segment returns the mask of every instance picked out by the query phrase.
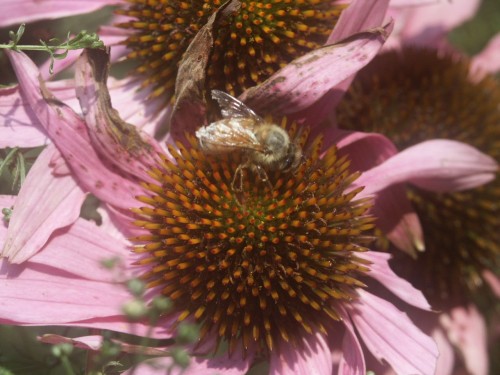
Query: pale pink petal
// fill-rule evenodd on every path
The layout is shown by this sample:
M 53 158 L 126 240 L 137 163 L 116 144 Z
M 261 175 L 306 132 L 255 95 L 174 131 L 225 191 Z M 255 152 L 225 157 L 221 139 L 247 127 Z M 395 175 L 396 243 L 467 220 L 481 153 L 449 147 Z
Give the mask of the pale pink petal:
M 91 280 L 111 283 L 129 279 L 130 275 L 125 266 L 132 264 L 129 260 L 133 256 L 128 241 L 116 239 L 92 222 L 80 219 L 75 224 L 53 236 L 40 253 L 30 259 L 30 265 L 46 266 L 64 270 L 66 272 L 75 276 Z M 102 262 L 112 260 L 116 263 L 114 270 L 107 269 Z
M 466 366 L 469 373 L 475 375 L 488 375 L 488 359 L 487 336 L 486 327 L 484 319 L 474 305 L 470 305 L 468 308 L 464 307 L 458 307 L 454 308 L 447 314 L 440 315 L 440 322 L 444 329 L 449 339 L 459 350 L 464 360 Z
M 337 85 L 353 75 L 373 58 L 381 47 L 392 28 L 392 23 L 371 32 L 360 33 L 347 42 L 341 44 L 327 46 L 313 51 L 293 61 L 277 72 L 263 83 L 244 92 L 241 99 L 258 112 L 288 114 L 295 113 L 308 107 Z
M 80 213 L 80 209 L 86 195 L 71 176 L 65 176 L 55 177 L 51 172 L 50 162 L 54 155 L 59 153 L 55 146 L 49 145 L 41 153 L 30 170 L 20 190 L 7 232 L 1 255 L 12 263 L 21 263 L 27 260 L 41 249 L 55 230 L 69 225 L 77 219 Z
M 500 32 L 492 38 L 484 49 L 477 55 L 472 58 L 470 70 L 471 70 L 471 74 L 474 80 L 477 80 L 481 78 L 486 74 L 495 74 L 500 71 Z
M 390 6 L 393 7 L 409 7 L 420 6 L 424 5 L 435 4 L 442 0 L 391 0 L 390 2 Z
M 0 271 L 0 322 L 12 324 L 61 325 L 66 323 L 120 315 L 120 307 L 131 298 L 130 294 L 120 285 L 107 282 L 76 278 L 71 278 L 64 273 L 64 269 L 57 269 L 47 266 L 35 266 L 28 262 L 21 265 L 9 265 L 6 260 L 2 260 Z
M 438 3 L 420 7 L 410 8 L 403 14 L 399 13 L 395 18 L 397 24 L 400 20 L 402 25 L 397 25 L 396 29 L 400 28 L 398 37 L 404 44 L 420 45 L 427 48 L 433 47 L 439 47 L 443 43 L 446 36 L 449 31 L 463 23 L 475 14 L 480 4 L 480 0 L 461 0 L 445 1 L 443 0 Z
M 480 186 L 490 181 L 494 178 L 497 165 L 494 159 L 482 153 L 473 147 L 460 142 L 448 140 L 430 140 L 408 148 L 389 159 L 380 165 L 366 172 L 355 182 L 355 186 L 366 186 L 360 196 L 370 195 L 382 190 L 391 185 L 405 182 L 409 182 L 424 189 L 441 192 L 459 191 Z
M 40 342 L 54 345 L 63 343 L 72 345 L 75 347 L 87 350 L 91 350 L 96 351 L 100 349 L 103 341 L 103 337 L 98 335 L 78 337 L 76 338 L 70 338 L 54 334 L 46 334 L 38 338 Z
M 124 3 L 124 0 L 2 0 L 0 7 L 0 27 L 4 27 L 21 23 L 26 23 L 46 19 L 52 19 L 82 14 L 94 11 L 106 6 Z
M 389 2 L 389 0 L 368 1 L 364 0 L 353 0 L 348 8 L 343 11 L 335 27 L 326 43 L 326 45 L 336 43 L 358 32 L 359 32 L 379 27 L 383 24 L 385 18 Z
M 50 240 L 43 250 L 21 265 L 13 265 L 4 260 L 0 262 L 0 323 L 22 325 L 59 325 L 106 329 L 140 335 L 150 334 L 155 337 L 171 337 L 171 328 L 175 318 L 166 316 L 154 329 L 143 323 L 130 324 L 121 312 L 122 305 L 133 298 L 124 287 L 122 280 L 127 277 L 127 269 L 123 269 L 130 252 L 123 244 L 119 244 L 116 238 L 110 236 L 92 223 L 79 218 L 76 223 Z M 116 266 L 112 269 L 108 269 L 100 262 L 116 258 Z
M 191 357 L 191 363 L 184 371 L 178 367 L 173 367 L 172 371 L 166 371 L 172 366 L 173 362 L 172 357 L 163 357 L 157 358 L 143 362 L 131 369 L 124 372 L 124 375 L 140 374 L 143 375 L 163 375 L 167 373 L 173 375 L 199 375 L 203 374 L 238 375 L 242 375 L 246 374 L 253 360 L 253 356 L 249 356 L 244 359 L 236 355 L 229 357 L 226 355 L 220 357 L 210 358 Z
M 68 107 L 54 99 L 49 102 L 42 96 L 42 89 L 48 97 L 50 95 L 39 78 L 39 74 L 35 65 L 22 53 L 6 51 L 12 62 L 20 83 L 21 93 L 37 115 L 38 119 L 66 160 L 82 186 L 102 200 L 119 207 L 128 208 L 140 205 L 134 197 L 142 192 L 142 188 L 137 184 L 111 171 L 102 161 L 94 148 L 90 144 L 85 123 Z
M 87 350 L 97 351 L 101 350 L 102 345 L 104 341 L 102 336 L 98 335 L 77 337 L 78 338 L 71 338 L 53 334 L 45 334 L 37 339 L 40 340 L 38 341 L 49 344 L 59 344 L 63 343 L 70 344 L 75 347 Z M 169 353 L 166 347 L 148 347 L 130 344 L 129 343 L 116 340 L 111 340 L 120 346 L 120 352 L 136 354 L 147 356 L 165 356 Z
M 455 362 L 455 357 L 454 350 L 452 346 L 447 338 L 441 328 L 433 329 L 432 336 L 438 347 L 439 355 L 436 370 L 436 374 L 448 375 L 452 375 Z
M 17 86 L 0 88 L 0 148 L 13 147 L 23 147 L 28 148 L 48 144 L 48 138 L 41 126 L 37 125 L 36 118 L 32 111 L 27 108 L 23 105 L 23 100 Z M 35 119 L 35 124 L 32 123 Z
M 354 328 L 348 314 L 343 309 L 339 309 L 342 313 L 342 322 L 346 329 L 345 332 L 342 343 L 341 357 L 339 362 L 338 375 L 351 375 L 366 374 L 366 366 L 363 351 L 354 329 Z
M 309 373 L 319 375 L 330 375 L 332 371 L 332 353 L 325 339 L 322 334 L 317 333 L 304 339 L 304 349 L 300 350 L 288 343 L 280 342 L 279 350 L 271 352 L 270 366 L 269 375 L 282 375 L 305 374 Z
M 430 310 L 431 308 L 421 291 L 414 288 L 409 282 L 395 274 L 389 266 L 388 261 L 391 257 L 391 255 L 387 253 L 370 251 L 363 253 L 362 257 L 372 262 L 370 266 L 371 272 L 367 275 L 378 281 L 399 298 L 409 304 L 424 310 Z
M 347 307 L 350 316 L 357 330 L 371 353 L 379 360 L 386 360 L 398 374 L 415 374 L 430 375 L 434 374 L 438 353 L 437 348 L 433 340 L 418 329 L 407 316 L 396 308 L 390 303 L 359 288 L 359 298 Z

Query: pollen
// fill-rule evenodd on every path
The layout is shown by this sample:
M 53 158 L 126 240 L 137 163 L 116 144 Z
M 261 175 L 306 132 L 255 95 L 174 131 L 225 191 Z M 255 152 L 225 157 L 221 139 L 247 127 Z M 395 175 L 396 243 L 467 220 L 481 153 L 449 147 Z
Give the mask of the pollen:
M 218 344 L 225 343 L 230 353 L 253 350 L 266 357 L 283 342 L 300 347 L 304 335 L 315 330 L 326 332 L 324 328 L 339 318 L 338 305 L 356 299 L 356 288 L 364 286 L 362 279 L 370 266 L 357 254 L 364 251 L 373 238 L 366 233 L 373 229 L 374 218 L 368 214 L 371 204 L 368 199 L 357 199 L 350 186 L 359 174 L 350 174 L 348 159 L 338 156 L 335 146 L 320 154 L 322 143 L 319 138 L 309 143 L 303 131 L 299 138 L 296 125 L 281 124 L 304 150 L 303 160 L 295 170 L 287 172 L 279 171 L 267 173 L 267 180 L 263 181 L 250 170 L 245 170 L 241 190 L 233 191 L 232 181 L 244 155 L 208 155 L 200 150 L 196 140 L 187 134 L 189 145 L 178 144 L 169 148 L 172 158 L 162 157 L 161 165 L 156 166 L 152 174 L 157 183 L 143 184 L 148 194 L 137 198 L 146 205 L 133 211 L 137 216 L 136 225 L 144 229 L 145 234 L 133 239 L 136 243 L 135 252 L 144 260 L 139 262 L 145 282 L 173 300 L 180 320 L 196 321 L 201 327 L 201 343 L 215 339 Z
M 471 80 L 469 62 L 462 58 L 438 55 L 436 51 L 417 49 L 406 49 L 399 53 L 386 53 L 378 57 L 360 73 L 338 110 L 337 118 L 342 127 L 363 131 L 383 133 L 393 140 L 400 150 L 419 142 L 434 138 L 445 138 L 465 142 L 488 154 L 500 162 L 500 108 L 500 87 L 495 77 L 487 76 L 476 82 Z M 436 308 L 441 308 L 443 302 L 461 303 L 463 299 L 471 297 L 483 286 L 482 271 L 487 269 L 498 270 L 500 249 L 500 181 L 498 178 L 489 184 L 477 189 L 456 193 L 438 194 L 424 191 L 412 186 L 408 187 L 408 195 L 418 213 L 425 236 L 425 251 L 418 253 L 417 261 L 398 252 L 393 265 L 398 272 L 410 278 L 426 295 Z
M 246 89 L 260 83 L 285 64 L 305 53 L 323 45 L 345 6 L 330 0 L 308 1 L 293 0 L 289 1 L 275 0 L 247 1 L 243 0 L 239 11 L 230 18 L 226 24 L 219 28 L 209 69 L 208 85 L 210 89 L 220 89 L 236 96 Z M 153 97 L 164 96 L 168 99 L 172 97 L 178 66 L 184 53 L 196 34 L 207 22 L 209 18 L 220 6 L 222 2 L 215 0 L 196 0 L 188 2 L 169 0 L 154 1 L 146 0 L 131 0 L 128 8 L 118 9 L 115 13 L 130 17 L 130 21 L 115 25 L 134 32 L 122 43 L 130 49 L 128 58 L 137 62 L 136 72 L 144 77 L 142 87 L 153 87 Z M 234 58 L 227 55 L 227 51 L 232 51 Z M 263 56 L 272 56 L 264 60 Z

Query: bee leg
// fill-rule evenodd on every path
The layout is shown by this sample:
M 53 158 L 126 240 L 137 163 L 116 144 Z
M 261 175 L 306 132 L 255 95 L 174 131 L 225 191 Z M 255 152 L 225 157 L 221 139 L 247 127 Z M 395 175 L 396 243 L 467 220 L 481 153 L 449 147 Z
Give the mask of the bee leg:
M 240 164 L 237 168 L 234 174 L 233 179 L 231 185 L 232 190 L 236 192 L 242 192 L 243 190 L 243 169 L 248 167 L 247 166 L 246 164 Z M 235 187 L 237 178 L 239 175 L 239 187 L 237 188 Z
M 269 187 L 270 191 L 273 191 L 274 190 L 272 185 L 270 181 L 267 173 L 263 167 L 257 164 L 252 164 L 252 171 L 257 173 L 260 180 L 266 183 L 267 183 L 268 187 Z

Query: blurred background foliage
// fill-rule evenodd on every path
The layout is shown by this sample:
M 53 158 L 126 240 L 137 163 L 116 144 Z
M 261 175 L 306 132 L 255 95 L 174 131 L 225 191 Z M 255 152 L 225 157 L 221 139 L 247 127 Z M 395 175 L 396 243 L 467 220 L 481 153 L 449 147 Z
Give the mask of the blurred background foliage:
M 130 365 L 131 357 L 126 355 L 117 355 L 107 360 L 113 365 L 105 368 L 101 366 L 91 368 L 87 367 L 89 362 L 89 353 L 80 349 L 74 349 L 69 353 L 55 354 L 51 346 L 42 344 L 37 341 L 37 336 L 47 333 L 52 333 L 73 337 L 89 335 L 90 331 L 86 329 L 61 327 L 22 327 L 0 326 L 0 375 L 29 375 L 38 374 L 42 375 L 95 374 L 118 374 Z M 450 40 L 460 49 L 470 56 L 481 51 L 491 37 L 500 31 L 500 0 L 484 0 L 476 17 L 450 33 Z M 75 34 L 82 30 L 96 32 L 99 25 L 109 23 L 113 13 L 113 8 L 109 7 L 83 16 L 69 17 L 56 20 L 38 22 L 28 25 L 20 44 L 38 44 L 39 39 L 48 40 L 55 37 L 64 40 L 68 30 Z M 19 181 L 15 179 L 15 171 L 9 169 L 9 165 L 6 162 L 0 178 L 0 194 L 15 194 L 20 186 Z M 0 51 L 0 85 L 8 85 L 15 82 L 15 76 L 5 55 Z M 500 348 L 496 345 L 491 348 L 492 367 L 491 374 L 500 373 Z M 25 172 L 31 166 L 33 159 L 33 150 L 18 150 L 15 152 L 25 152 Z M 41 63 L 49 57 L 45 54 L 40 52 L 32 52 L 28 53 L 37 63 Z M 17 26 L 6 29 L 0 29 L 0 42 L 9 42 L 8 30 L 17 30 Z M 127 73 L 128 67 L 118 64 L 113 73 L 116 77 Z M 12 150 L 0 150 L 0 164 L 6 160 L 7 156 Z M 56 78 L 70 77 L 72 72 L 68 72 Z M 68 370 L 68 360 L 70 365 Z

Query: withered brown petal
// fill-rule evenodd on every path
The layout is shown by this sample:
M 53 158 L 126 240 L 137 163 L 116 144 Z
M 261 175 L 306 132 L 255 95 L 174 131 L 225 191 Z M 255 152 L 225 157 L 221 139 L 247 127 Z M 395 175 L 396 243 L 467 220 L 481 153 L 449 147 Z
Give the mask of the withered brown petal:
M 194 133 L 195 130 L 206 122 L 207 106 L 212 102 L 207 94 L 206 81 L 207 70 L 214 47 L 214 37 L 217 33 L 218 28 L 222 26 L 224 20 L 240 9 L 241 2 L 237 0 L 230 0 L 225 3 L 210 17 L 208 21 L 200 30 L 192 41 L 184 54 L 179 66 L 175 88 L 175 98 L 176 98 L 171 117 L 171 134 L 175 140 L 184 138 L 184 132 Z
M 122 120 L 118 112 L 112 106 L 111 100 L 107 84 L 110 65 L 110 61 L 109 48 L 105 49 L 85 49 L 82 54 L 82 58 L 86 56 L 92 68 L 94 75 L 95 82 L 98 88 L 97 97 L 99 111 L 106 118 L 108 125 L 108 129 L 112 132 L 112 136 L 125 148 L 132 154 L 140 153 L 142 151 L 151 147 L 143 140 L 136 127 Z

